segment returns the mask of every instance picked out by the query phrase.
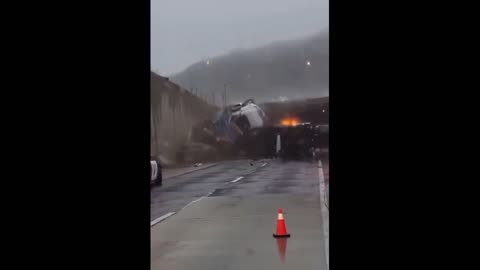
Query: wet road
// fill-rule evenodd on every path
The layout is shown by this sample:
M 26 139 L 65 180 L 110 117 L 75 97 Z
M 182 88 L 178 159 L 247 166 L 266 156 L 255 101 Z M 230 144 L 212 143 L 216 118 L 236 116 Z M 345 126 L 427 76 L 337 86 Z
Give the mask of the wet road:
M 170 179 L 162 187 L 154 188 L 151 193 L 151 218 L 154 222 L 151 231 L 151 269 L 294 269 L 327 269 L 326 252 L 328 235 L 328 215 L 322 214 L 322 205 L 320 193 L 323 176 L 319 176 L 319 162 L 310 162 L 270 160 L 256 161 L 252 167 L 248 160 L 226 162 L 209 168 Z M 278 241 L 271 236 L 274 231 L 278 208 L 283 208 L 287 229 L 292 236 L 286 240 Z
M 248 160 L 240 160 L 236 161 L 227 161 L 205 169 L 201 168 L 193 172 L 171 178 L 166 179 L 161 187 L 154 187 L 151 191 L 151 221 L 168 213 L 178 211 L 189 203 L 206 195 L 218 188 L 220 188 L 229 183 L 236 178 L 250 174 L 256 170 L 266 162 L 260 160 L 252 163 Z

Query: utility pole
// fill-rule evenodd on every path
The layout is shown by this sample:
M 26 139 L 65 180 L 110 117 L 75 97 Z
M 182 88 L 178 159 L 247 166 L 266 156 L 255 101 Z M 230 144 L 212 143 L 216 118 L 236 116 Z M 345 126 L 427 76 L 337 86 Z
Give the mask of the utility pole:
M 225 106 L 224 97 L 224 91 L 220 91 L 221 97 L 221 101 L 220 102 L 223 107 Z
M 227 104 L 227 84 L 224 84 L 224 106 L 228 105 Z

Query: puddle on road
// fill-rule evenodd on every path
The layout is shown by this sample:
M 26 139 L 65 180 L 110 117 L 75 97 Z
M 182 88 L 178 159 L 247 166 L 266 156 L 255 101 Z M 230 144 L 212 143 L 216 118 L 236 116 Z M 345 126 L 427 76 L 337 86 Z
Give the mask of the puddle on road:
M 286 256 L 287 242 L 287 238 L 276 238 L 276 243 L 279 256 L 282 263 L 284 263 Z

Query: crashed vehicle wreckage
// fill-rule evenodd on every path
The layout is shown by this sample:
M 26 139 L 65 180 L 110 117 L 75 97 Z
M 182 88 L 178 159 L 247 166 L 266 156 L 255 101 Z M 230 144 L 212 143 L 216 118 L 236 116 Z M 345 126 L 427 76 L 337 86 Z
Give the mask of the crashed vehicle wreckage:
M 247 143 L 252 136 L 256 136 L 266 124 L 267 119 L 265 113 L 252 99 L 245 100 L 245 102 L 227 106 L 217 113 L 214 121 L 210 121 L 206 120 L 194 128 L 192 134 L 194 140 L 200 142 L 216 146 L 225 151 L 229 152 L 239 150 Z
M 316 151 L 321 147 L 320 143 L 326 139 L 323 133 L 327 134 L 327 146 L 328 144 L 328 125 L 326 133 L 322 131 L 319 125 L 313 125 L 309 123 L 301 123 L 299 119 L 295 118 L 284 118 L 277 124 L 273 124 L 267 116 L 262 108 L 256 104 L 253 99 L 249 99 L 244 102 L 227 106 L 216 114 L 214 121 L 204 121 L 193 129 L 192 134 L 192 139 L 197 142 L 209 145 L 214 147 L 225 156 L 236 156 L 240 155 L 252 158 L 271 158 L 275 157 L 288 158 L 304 158 L 315 157 Z

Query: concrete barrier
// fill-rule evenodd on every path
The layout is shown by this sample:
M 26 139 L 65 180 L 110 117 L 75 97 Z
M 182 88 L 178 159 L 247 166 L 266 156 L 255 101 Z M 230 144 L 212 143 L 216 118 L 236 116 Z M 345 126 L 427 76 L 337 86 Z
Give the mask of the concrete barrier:
M 210 104 L 195 96 L 175 83 L 171 82 L 168 78 L 160 76 L 152 72 L 151 75 L 151 154 L 154 156 L 162 156 L 163 159 L 175 163 L 177 153 L 181 147 L 190 140 L 192 127 L 203 120 L 212 118 L 218 108 Z

